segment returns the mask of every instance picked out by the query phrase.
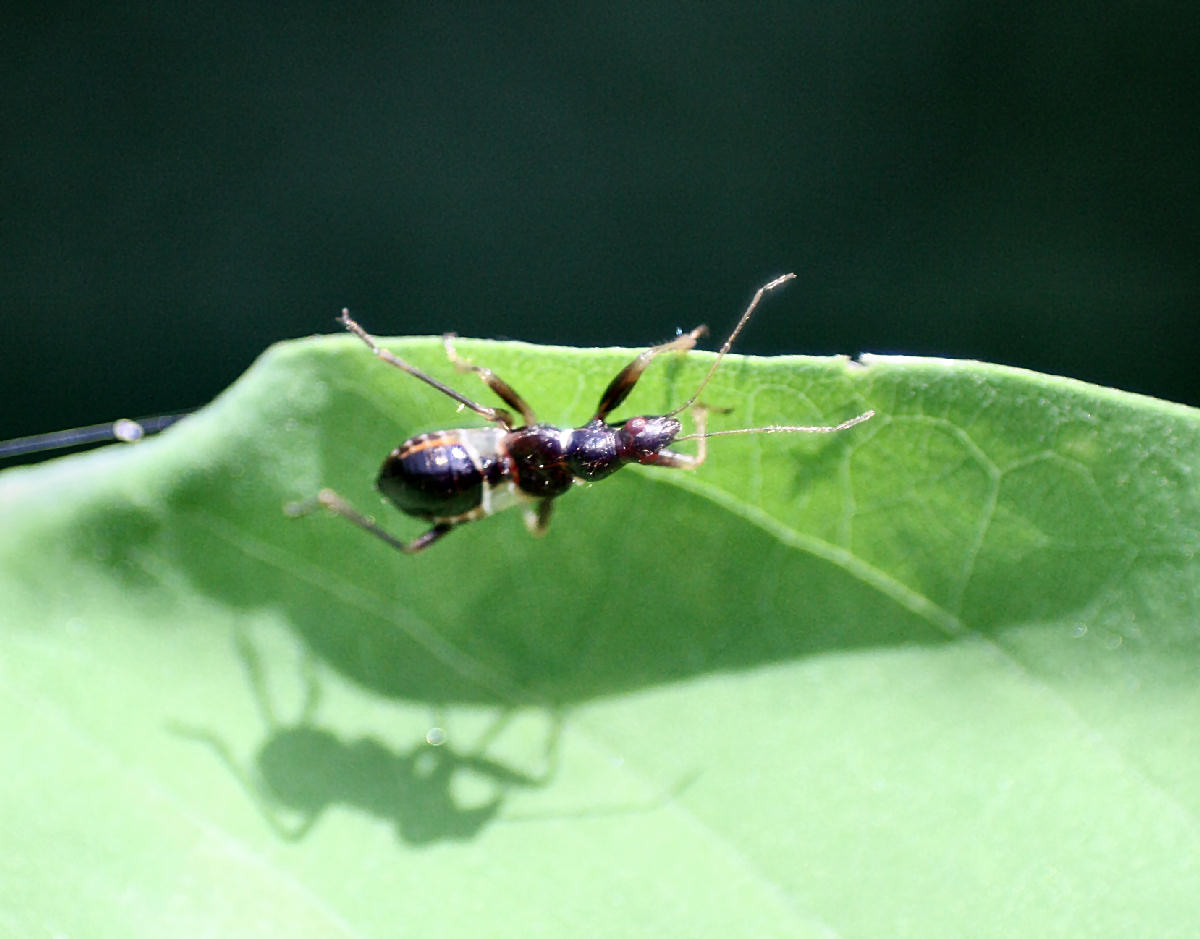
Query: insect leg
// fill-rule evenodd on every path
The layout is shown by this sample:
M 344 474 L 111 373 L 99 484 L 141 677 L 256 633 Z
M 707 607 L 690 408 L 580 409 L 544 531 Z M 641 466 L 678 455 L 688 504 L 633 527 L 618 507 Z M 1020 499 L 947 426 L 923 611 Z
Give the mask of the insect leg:
M 681 335 L 674 340 L 649 348 L 638 356 L 617 374 L 606 389 L 602 396 L 593 420 L 602 420 L 624 401 L 654 357 L 664 352 L 677 350 L 686 351 L 694 347 L 697 339 L 706 334 L 708 328 L 702 325 L 689 332 Z
M 524 517 L 527 528 L 532 536 L 539 537 L 544 536 L 548 528 L 554 505 L 553 499 L 543 499 L 535 506 L 527 506 L 524 511 Z
M 515 426 L 511 412 L 504 409 L 485 406 L 463 395 L 378 345 L 374 338 L 350 317 L 348 309 L 343 309 L 339 321 L 348 330 L 364 342 L 379 359 L 415 377 L 448 396 L 486 419 L 500 424 L 510 430 Z
M 360 513 L 334 491 L 329 489 L 322 489 L 315 498 L 301 503 L 291 503 L 285 506 L 285 513 L 295 518 L 307 514 L 317 508 L 323 507 L 349 521 L 365 531 L 379 538 L 394 548 L 408 554 L 416 553 L 427 547 L 456 527 L 452 522 L 439 522 L 426 532 L 411 542 L 402 541 L 389 533 L 368 517 Z
M 447 333 L 442 337 L 447 356 L 459 371 L 473 371 L 478 374 L 482 381 L 508 405 L 521 413 L 526 427 L 537 423 L 536 416 L 530 407 L 514 389 L 488 368 L 478 366 L 459 357 L 454 346 L 455 334 Z

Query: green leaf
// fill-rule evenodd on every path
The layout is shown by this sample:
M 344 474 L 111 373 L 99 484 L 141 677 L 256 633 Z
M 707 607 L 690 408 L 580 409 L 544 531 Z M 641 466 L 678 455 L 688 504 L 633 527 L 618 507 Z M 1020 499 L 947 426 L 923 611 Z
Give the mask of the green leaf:
M 842 434 L 717 437 L 698 473 L 637 467 L 561 498 L 547 538 L 529 539 L 515 511 L 462 528 L 423 554 L 406 558 L 328 513 L 288 520 L 281 507 L 330 485 L 405 539 L 422 527 L 380 503 L 371 486 L 381 457 L 411 433 L 479 421 L 345 337 L 278 345 L 217 402 L 157 438 L 0 476 L 0 673 L 5 769 L 0 796 L 0 930 L 16 935 L 143 936 L 741 935 L 948 936 L 1188 934 L 1200 913 L 1200 505 L 1200 420 L 1195 410 L 987 364 L 907 359 L 729 359 L 704 395 L 715 427 L 841 421 L 871 406 L 878 416 Z M 461 349 L 507 378 L 549 422 L 578 424 L 630 353 L 463 342 Z M 623 413 L 660 413 L 686 397 L 711 359 L 695 354 L 654 363 Z M 487 390 L 449 368 L 435 339 L 399 342 L 400 353 L 471 394 Z

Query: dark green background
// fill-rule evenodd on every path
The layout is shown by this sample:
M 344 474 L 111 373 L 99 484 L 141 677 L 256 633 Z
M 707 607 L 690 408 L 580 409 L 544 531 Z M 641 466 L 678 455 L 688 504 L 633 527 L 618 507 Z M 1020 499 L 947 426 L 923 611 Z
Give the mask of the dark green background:
M 986 358 L 1200 404 L 1194 361 L 1200 335 L 1200 34 L 1196 4 L 635 4 L 598 5 L 154 4 L 8 6 L 0 17 L 4 125 L 1 437 L 197 405 L 221 391 L 271 341 L 334 329 L 333 316 L 346 304 L 377 333 L 442 333 L 589 345 L 643 345 L 701 321 L 726 330 L 758 283 L 787 269 L 801 277 L 765 308 L 740 347 L 746 352 L 900 352 Z

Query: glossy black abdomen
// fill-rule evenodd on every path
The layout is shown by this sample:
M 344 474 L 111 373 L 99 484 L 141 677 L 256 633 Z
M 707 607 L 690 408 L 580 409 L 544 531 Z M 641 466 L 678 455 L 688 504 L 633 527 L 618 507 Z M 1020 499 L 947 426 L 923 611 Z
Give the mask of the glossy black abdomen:
M 390 454 L 382 465 L 376 484 L 380 492 L 406 514 L 425 519 L 451 519 L 465 514 L 481 505 L 484 482 L 476 453 L 465 444 L 458 431 L 425 434 L 411 438 Z

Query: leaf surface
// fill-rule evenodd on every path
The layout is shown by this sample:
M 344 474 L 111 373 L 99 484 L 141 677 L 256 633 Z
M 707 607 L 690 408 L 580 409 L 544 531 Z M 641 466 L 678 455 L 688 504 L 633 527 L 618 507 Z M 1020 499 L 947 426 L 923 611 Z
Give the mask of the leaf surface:
M 479 421 L 345 337 L 274 346 L 226 395 L 158 438 L 0 475 L 0 692 L 4 700 L 0 929 L 14 933 L 110 936 L 839 935 L 1185 934 L 1200 912 L 1200 497 L 1200 420 L 1194 410 L 1059 379 L 976 363 L 869 357 L 862 366 L 840 360 L 730 358 L 704 394 L 714 428 L 781 423 L 837 423 L 871 406 L 878 416 L 842 434 L 715 438 L 698 473 L 635 468 L 561 498 L 547 538 L 529 539 L 515 511 L 462 528 L 420 556 L 404 557 L 329 514 L 286 519 L 281 506 L 330 485 L 405 539 L 422 529 L 380 503 L 371 485 L 381 458 L 409 434 Z M 552 423 L 578 424 L 631 352 L 463 342 L 460 350 L 501 373 Z M 688 396 L 710 359 L 695 354 L 654 363 L 619 416 L 662 413 Z M 487 389 L 447 366 L 435 339 L 398 341 L 395 351 L 484 401 Z

